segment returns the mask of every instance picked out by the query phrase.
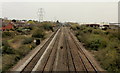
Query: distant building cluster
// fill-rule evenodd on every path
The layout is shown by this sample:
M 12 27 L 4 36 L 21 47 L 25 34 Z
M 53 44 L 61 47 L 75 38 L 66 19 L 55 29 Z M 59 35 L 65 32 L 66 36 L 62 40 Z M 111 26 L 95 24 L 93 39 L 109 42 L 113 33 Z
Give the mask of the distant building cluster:
M 87 23 L 85 24 L 81 24 L 79 25 L 84 25 L 90 27 L 99 27 L 101 29 L 107 28 L 116 29 L 117 26 L 117 28 L 120 27 L 120 23 Z
M 35 22 L 31 20 L 28 21 L 24 20 L 14 20 L 16 19 L 11 20 L 5 19 L 1 19 L 2 23 L 2 26 L 0 28 L 1 31 L 9 30 L 21 27 L 25 27 L 32 26 L 36 23 Z

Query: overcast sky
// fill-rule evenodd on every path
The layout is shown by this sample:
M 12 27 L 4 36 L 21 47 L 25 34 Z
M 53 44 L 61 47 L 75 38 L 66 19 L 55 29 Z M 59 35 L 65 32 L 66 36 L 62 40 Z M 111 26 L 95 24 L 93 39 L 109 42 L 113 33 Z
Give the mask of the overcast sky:
M 43 8 L 45 12 L 44 16 L 44 20 L 57 20 L 57 19 L 63 22 L 68 21 L 85 22 L 117 22 L 118 20 L 118 3 L 116 2 L 6 2 L 2 4 L 2 17 L 7 17 L 11 19 L 33 19 L 38 20 L 38 18 L 37 13 L 39 8 Z

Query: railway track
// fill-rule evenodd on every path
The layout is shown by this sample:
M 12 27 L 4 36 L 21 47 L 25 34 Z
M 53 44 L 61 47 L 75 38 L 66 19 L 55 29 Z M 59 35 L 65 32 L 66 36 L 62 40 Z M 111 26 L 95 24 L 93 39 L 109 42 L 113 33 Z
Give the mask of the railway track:
M 79 71 L 79 68 L 77 68 L 77 65 L 75 64 L 75 61 L 74 61 L 74 53 L 72 53 L 72 50 L 70 50 L 70 49 L 72 49 L 72 48 L 76 48 L 77 52 L 76 52 L 77 54 L 75 54 L 79 56 L 79 59 L 81 61 L 81 64 L 83 66 L 84 69 L 83 69 L 84 71 L 82 72 L 89 73 L 92 72 L 92 73 L 98 73 L 97 69 L 95 67 L 89 58 L 86 55 L 82 48 L 79 46 L 79 43 L 76 43 L 76 41 L 73 35 L 72 35 L 72 33 L 70 32 L 70 30 L 67 29 L 65 29 L 65 31 L 68 34 L 64 35 L 65 41 L 67 43 L 66 45 L 67 45 L 67 48 L 69 48 L 70 54 L 71 54 L 72 60 L 73 61 L 73 66 L 74 66 L 76 72 Z M 70 37 L 68 39 L 66 39 L 68 36 Z M 73 45 L 74 42 L 74 46 L 73 47 L 71 45 Z M 71 43 L 71 42 L 73 42 Z M 68 32 L 68 33 L 67 32 Z M 74 50 L 73 50 L 74 51 Z M 79 67 L 79 66 L 78 67 Z M 71 70 L 70 71 L 71 71 Z
M 91 61 L 86 55 L 84 51 L 79 45 L 80 44 L 76 42 L 78 41 L 76 41 L 74 36 L 73 35 L 70 31 L 69 29 L 66 29 L 66 32 L 68 32 L 68 34 L 64 35 L 66 39 L 67 37 L 65 36 L 70 36 L 70 37 L 72 41 L 72 43 L 73 41 L 78 51 L 77 53 L 78 53 L 80 59 L 83 66 L 84 70 L 83 72 L 88 73 L 92 72 L 93 73 L 98 73 L 98 71 L 96 67 L 95 67 Z M 68 47 L 67 48 L 71 49 L 71 45 L 70 47 L 71 43 L 70 45 L 71 40 L 70 42 L 67 38 L 66 41 L 68 43 Z M 75 69 L 76 72 L 77 70 L 75 66 L 74 62 L 73 62 Z M 72 60 L 73 58 L 73 56 L 75 56 L 71 54 Z M 75 48 L 75 47 L 74 46 L 74 48 Z M 71 51 L 70 50 L 70 52 L 71 52 Z
M 47 47 L 50 43 L 52 39 L 53 39 L 56 34 L 57 33 L 58 33 L 60 29 L 58 29 L 48 40 L 42 47 L 36 54 L 29 62 L 23 69 L 20 73 L 26 73 L 30 72 L 28 73 L 32 72 L 32 71 L 41 57 L 45 51 Z
M 98 70 L 97 69 L 86 54 L 87 53 L 83 51 L 85 50 L 81 48 L 75 37 L 71 32 L 68 27 L 62 27 L 56 31 L 48 40 L 36 54 L 29 62 L 20 72 L 21 73 L 43 73 L 48 72 L 52 73 L 57 72 L 78 73 L 78 72 L 81 73 L 98 73 Z

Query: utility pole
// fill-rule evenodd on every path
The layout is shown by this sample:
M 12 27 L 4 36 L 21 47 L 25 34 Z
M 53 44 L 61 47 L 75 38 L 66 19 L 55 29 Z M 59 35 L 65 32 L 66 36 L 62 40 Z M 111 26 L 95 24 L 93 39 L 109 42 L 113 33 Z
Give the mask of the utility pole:
M 38 14 L 37 12 L 38 16 L 39 22 L 42 22 L 43 21 L 44 13 L 45 13 L 43 8 L 39 8 L 38 10 Z

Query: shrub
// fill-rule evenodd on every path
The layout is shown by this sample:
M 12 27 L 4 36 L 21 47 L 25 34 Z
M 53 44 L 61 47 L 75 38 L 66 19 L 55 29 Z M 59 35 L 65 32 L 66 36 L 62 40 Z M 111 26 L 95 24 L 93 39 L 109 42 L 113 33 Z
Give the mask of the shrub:
M 103 68 L 109 71 L 115 71 L 113 72 L 118 71 L 119 71 L 120 65 L 120 59 L 119 61 L 120 56 L 119 55 L 115 49 L 110 50 L 109 48 L 105 48 L 105 49 L 100 50 L 96 56 L 98 60 L 99 59 L 100 62 Z
M 10 45 L 6 42 L 8 41 L 3 41 L 2 44 L 2 54 L 14 54 L 15 50 L 13 50 L 13 48 L 9 46 Z
M 31 37 L 27 38 L 25 38 L 22 43 L 25 44 L 30 44 L 33 40 L 33 38 Z
M 77 35 L 78 40 L 81 42 L 82 42 L 82 36 Z
M 33 27 L 32 27 L 28 26 L 30 27 L 25 27 L 25 29 L 33 30 Z
M 88 29 L 88 32 L 91 33 L 92 33 L 92 29 Z
M 120 41 L 120 31 L 118 34 L 118 38 Z
M 80 28 L 79 24 L 74 23 L 72 24 L 71 25 L 71 29 L 75 30 L 79 30 Z
M 104 34 L 108 35 L 110 33 L 108 32 L 104 32 Z
M 81 34 L 83 35 L 78 35 L 77 37 L 79 41 L 86 44 L 88 41 L 87 40 L 89 36 L 85 35 L 87 34 Z
M 5 31 L 6 32 L 2 32 L 2 37 L 13 37 L 15 34 L 15 32 Z
M 20 55 L 20 57 L 24 57 L 27 53 L 28 55 L 28 52 L 31 50 L 30 45 L 23 45 L 18 49 L 16 50 L 16 54 Z
M 100 30 L 96 29 L 94 29 L 93 33 L 96 34 L 100 34 L 101 33 Z
M 36 44 L 34 43 L 32 43 L 30 48 L 31 50 L 35 48 L 36 46 Z
M 20 55 L 16 55 L 16 57 L 14 59 L 16 62 L 20 60 L 21 59 Z
M 94 39 L 96 40 L 89 41 L 91 42 L 87 44 L 89 45 L 87 45 L 90 49 L 95 50 L 97 51 L 98 49 L 101 45 L 101 41 L 98 39 Z
M 99 48 L 103 48 L 107 47 L 107 41 L 110 41 L 102 36 L 98 35 L 90 35 L 86 42 L 85 42 L 88 48 L 90 48 L 92 50 L 96 50 L 96 52 Z
M 50 24 L 43 24 L 42 26 L 45 30 L 49 30 L 53 31 L 53 26 Z
M 21 33 L 23 29 L 24 28 L 20 28 L 16 29 L 17 32 Z
M 15 55 L 8 55 L 8 54 L 6 54 L 2 56 L 2 71 L 3 73 L 6 73 L 5 71 L 7 71 L 8 69 L 11 68 L 16 62 L 14 61 Z M 3 71 L 4 71 L 4 72 Z
M 92 33 L 93 29 L 91 27 L 87 27 L 86 30 L 84 25 L 84 29 L 82 31 L 82 32 L 87 33 Z M 83 26 L 81 27 L 83 28 Z
M 2 54 L 14 54 L 13 48 L 6 46 L 4 46 L 2 52 Z
M 32 37 L 39 38 L 44 38 L 45 37 L 45 33 L 43 29 L 37 29 L 33 32 Z

